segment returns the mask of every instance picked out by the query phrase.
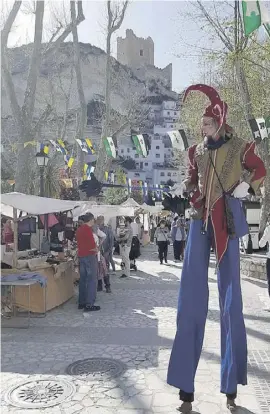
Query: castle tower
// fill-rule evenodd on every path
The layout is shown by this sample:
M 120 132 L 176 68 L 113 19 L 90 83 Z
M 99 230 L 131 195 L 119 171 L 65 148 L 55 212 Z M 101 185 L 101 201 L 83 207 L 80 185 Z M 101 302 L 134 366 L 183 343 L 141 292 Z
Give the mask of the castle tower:
M 117 59 L 120 63 L 128 66 L 133 69 L 137 69 L 150 65 L 154 66 L 154 43 L 151 37 L 149 37 L 146 39 L 142 38 L 138 38 L 131 29 L 126 29 L 126 38 L 117 37 Z

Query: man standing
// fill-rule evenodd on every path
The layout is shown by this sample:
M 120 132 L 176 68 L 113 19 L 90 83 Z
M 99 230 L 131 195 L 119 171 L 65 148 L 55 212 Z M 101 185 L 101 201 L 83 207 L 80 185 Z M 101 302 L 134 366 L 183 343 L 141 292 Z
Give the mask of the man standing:
M 215 248 L 218 270 L 217 274 L 219 291 L 221 334 L 221 392 L 227 395 L 227 409 L 236 410 L 237 384 L 247 385 L 247 350 L 246 333 L 242 309 L 242 299 L 240 281 L 240 265 L 239 238 L 248 233 L 248 228 L 240 199 L 246 197 L 249 192 L 256 193 L 263 181 L 266 174 L 264 165 L 260 158 L 255 155 L 255 142 L 248 142 L 236 136 L 231 128 L 226 124 L 227 104 L 221 100 L 217 92 L 211 87 L 199 84 L 187 89 L 184 99 L 191 90 L 199 90 L 207 95 L 211 103 L 204 112 L 201 123 L 203 142 L 189 148 L 188 155 L 189 162 L 187 178 L 178 188 L 176 195 L 190 194 L 191 214 L 191 222 L 183 266 L 179 296 L 177 319 L 177 329 L 169 364 L 167 382 L 180 390 L 179 397 L 183 402 L 178 411 L 191 414 L 194 397 L 194 380 L 202 348 L 208 308 L 208 270 L 211 246 Z
M 263 235 L 259 242 L 259 246 L 262 248 L 266 246 L 267 243 L 268 245 L 267 257 L 266 266 L 266 270 L 268 285 L 268 289 L 269 297 L 270 299 L 270 217 L 269 215 L 268 222 Z
M 131 247 L 132 242 L 133 234 L 131 226 L 132 220 L 130 217 L 126 217 L 125 222 L 125 226 L 121 227 L 121 224 L 120 226 L 118 234 L 116 235 L 116 239 L 119 243 L 120 250 L 120 254 L 124 265 L 124 272 L 121 277 L 121 278 L 125 278 L 130 276 L 130 258 L 129 258 Z
M 106 238 L 103 242 L 102 247 L 104 255 L 104 257 L 109 271 L 110 264 L 111 264 L 113 271 L 114 274 L 115 272 L 115 264 L 113 258 L 114 239 L 114 235 L 112 229 L 104 223 L 104 216 L 100 216 L 98 217 L 97 218 L 97 224 L 100 230 L 106 234 Z
M 79 227 L 76 233 L 76 237 L 78 246 L 78 252 L 80 273 L 79 290 L 79 300 L 78 309 L 84 309 L 85 312 L 96 311 L 100 311 L 100 306 L 95 306 L 94 304 L 96 299 L 97 287 L 98 259 L 97 261 L 97 247 L 94 238 L 92 228 L 95 222 L 93 214 L 87 213 L 84 217 L 84 224 Z
M 184 222 L 180 219 L 178 219 L 174 225 L 172 227 L 171 233 L 171 237 L 173 242 L 174 256 L 175 261 L 178 262 L 183 258 L 184 247 L 185 243 L 185 229 Z

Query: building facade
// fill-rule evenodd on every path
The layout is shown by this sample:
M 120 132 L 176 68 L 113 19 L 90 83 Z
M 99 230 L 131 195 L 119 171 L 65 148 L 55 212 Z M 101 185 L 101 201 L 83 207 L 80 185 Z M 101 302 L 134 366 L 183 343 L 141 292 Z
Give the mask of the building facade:
M 154 43 L 151 37 L 149 37 L 146 39 L 137 37 L 131 29 L 126 29 L 126 38 L 117 37 L 117 59 L 121 64 L 126 65 L 134 69 L 140 68 L 145 66 L 150 65 L 154 66 Z

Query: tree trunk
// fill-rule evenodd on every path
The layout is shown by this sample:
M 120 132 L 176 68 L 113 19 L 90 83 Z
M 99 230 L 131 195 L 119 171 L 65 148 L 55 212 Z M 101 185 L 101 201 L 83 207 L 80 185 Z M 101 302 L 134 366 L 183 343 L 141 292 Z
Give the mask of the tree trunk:
M 73 37 L 74 59 L 74 64 L 77 82 L 77 89 L 79 98 L 80 106 L 80 112 L 78 117 L 76 130 L 75 139 L 84 139 L 84 134 L 87 121 L 87 105 L 85 99 L 81 69 L 80 58 L 80 51 L 78 38 L 78 34 L 76 20 L 76 13 L 75 2 L 71 0 L 70 5 L 71 14 L 72 30 Z M 78 151 L 78 171 L 82 173 L 83 169 L 84 157 L 82 151 Z M 78 10 L 79 6 L 80 1 L 78 3 Z
M 104 178 L 104 174 L 107 167 L 108 169 L 109 158 L 106 153 L 103 142 L 103 138 L 109 136 L 110 132 L 110 125 L 111 103 L 111 37 L 110 28 L 107 35 L 106 48 L 106 72 L 105 101 L 105 106 L 106 108 L 105 113 L 105 117 L 102 129 L 102 135 L 99 148 L 98 156 L 96 164 L 95 175 L 98 180 L 102 182 Z
M 257 147 L 258 153 L 264 162 L 267 174 L 264 184 L 264 188 L 265 190 L 262 198 L 262 202 L 260 224 L 260 234 L 264 231 L 267 221 L 269 215 L 270 203 L 270 159 L 268 146 L 266 139 L 265 142 L 261 142 Z M 247 122 L 249 126 L 248 120 L 254 118 L 252 104 L 249 92 L 245 74 L 241 60 L 237 56 L 235 63 L 236 76 L 238 81 L 241 97 L 244 108 L 244 112 Z M 251 130 L 252 138 L 253 136 L 252 132 Z

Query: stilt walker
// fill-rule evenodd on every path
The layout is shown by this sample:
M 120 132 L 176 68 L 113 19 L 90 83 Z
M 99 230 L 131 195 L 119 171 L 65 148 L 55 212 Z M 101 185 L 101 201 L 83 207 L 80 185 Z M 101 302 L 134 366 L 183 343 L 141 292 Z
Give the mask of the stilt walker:
M 183 266 L 179 295 L 177 319 L 177 330 L 169 362 L 167 382 L 180 390 L 179 396 L 183 403 L 178 410 L 183 413 L 191 413 L 194 397 L 194 380 L 201 353 L 208 308 L 208 270 L 211 246 L 215 249 L 217 261 L 217 270 L 220 310 L 221 338 L 221 392 L 227 395 L 227 407 L 232 411 L 236 409 L 237 384 L 247 385 L 247 348 L 246 333 L 242 309 L 242 298 L 240 282 L 240 262 L 239 239 L 248 233 L 248 228 L 240 199 L 245 197 L 250 193 L 256 193 L 263 181 L 266 174 L 264 164 L 254 152 L 256 142 L 248 142 L 236 136 L 232 128 L 226 124 L 227 104 L 221 100 L 215 89 L 206 85 L 199 84 L 190 87 L 185 91 L 184 102 L 190 91 L 202 91 L 211 102 L 203 114 L 201 127 L 204 141 L 189 148 L 188 153 L 189 162 L 188 175 L 185 181 L 179 185 L 176 194 L 183 194 L 190 199 L 191 209 L 191 222 Z

